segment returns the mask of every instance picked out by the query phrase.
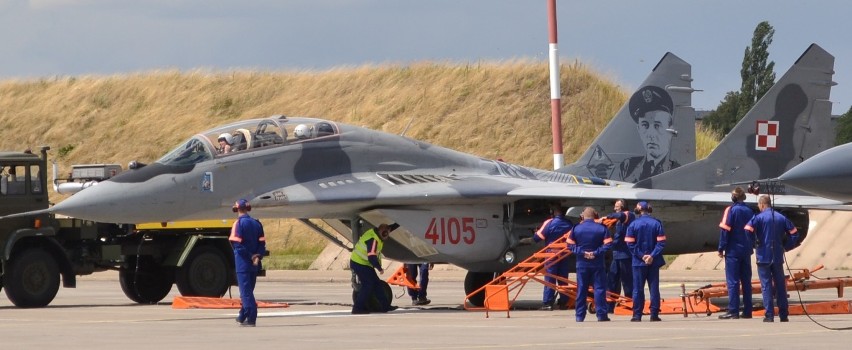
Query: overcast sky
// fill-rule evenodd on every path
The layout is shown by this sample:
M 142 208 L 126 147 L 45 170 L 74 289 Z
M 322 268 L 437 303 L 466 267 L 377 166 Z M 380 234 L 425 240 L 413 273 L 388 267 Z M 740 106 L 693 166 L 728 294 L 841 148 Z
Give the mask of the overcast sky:
M 426 61 L 474 62 L 528 58 L 546 61 L 548 44 L 546 0 L 58 0 L 0 0 L 0 79 L 128 73 L 160 69 L 190 70 L 195 68 L 280 70 L 285 69 L 323 69 L 335 66 Z M 833 114 L 845 113 L 852 102 L 852 0 L 804 1 L 794 0 L 706 1 L 666 0 L 627 1 L 558 1 L 559 50 L 562 61 L 578 58 L 632 91 L 668 50 L 692 64 L 695 88 L 705 91 L 694 94 L 693 105 L 698 109 L 714 109 L 727 91 L 738 90 L 741 82 L 739 72 L 745 47 L 749 45 L 756 24 L 767 19 L 776 31 L 770 53 L 779 78 L 812 42 L 820 45 L 836 57 L 834 80 L 840 84 L 832 89 Z

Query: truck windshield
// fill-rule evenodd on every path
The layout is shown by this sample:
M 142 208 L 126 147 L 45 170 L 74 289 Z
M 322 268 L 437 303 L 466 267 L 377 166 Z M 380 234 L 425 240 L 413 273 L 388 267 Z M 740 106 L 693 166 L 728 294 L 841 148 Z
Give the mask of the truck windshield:
M 166 165 L 192 165 L 201 162 L 213 159 L 213 155 L 206 143 L 197 138 L 192 138 L 187 142 L 179 146 L 162 157 L 156 162 Z

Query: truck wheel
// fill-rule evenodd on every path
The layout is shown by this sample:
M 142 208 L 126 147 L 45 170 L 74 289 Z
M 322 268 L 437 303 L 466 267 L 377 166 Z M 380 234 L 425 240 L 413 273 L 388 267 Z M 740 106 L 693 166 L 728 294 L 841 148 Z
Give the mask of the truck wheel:
M 178 289 L 183 296 L 192 296 L 219 297 L 223 296 L 229 287 L 228 278 L 228 265 L 222 252 L 214 247 L 210 246 L 198 246 L 193 249 L 181 268 L 178 268 L 176 276 L 176 282 Z
M 53 300 L 57 293 L 60 280 L 58 264 L 52 255 L 40 248 L 30 248 L 14 256 L 10 261 L 4 279 L 7 297 L 15 306 L 27 308 L 47 306 Z
M 148 256 L 140 256 L 139 265 L 137 270 L 137 261 L 135 255 L 127 258 L 127 267 L 121 270 L 119 274 L 119 280 L 121 288 L 125 295 L 130 299 L 135 302 L 143 304 L 154 304 L 160 301 L 167 296 L 171 289 L 174 282 L 174 275 L 172 270 L 160 266 Z

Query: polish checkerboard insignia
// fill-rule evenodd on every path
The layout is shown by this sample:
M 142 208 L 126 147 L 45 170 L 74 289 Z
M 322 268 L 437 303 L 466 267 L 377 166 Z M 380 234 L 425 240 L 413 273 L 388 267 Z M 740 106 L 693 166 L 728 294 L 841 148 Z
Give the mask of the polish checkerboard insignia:
M 755 149 L 761 151 L 776 151 L 778 147 L 779 121 L 774 121 L 758 120 L 756 134 Z

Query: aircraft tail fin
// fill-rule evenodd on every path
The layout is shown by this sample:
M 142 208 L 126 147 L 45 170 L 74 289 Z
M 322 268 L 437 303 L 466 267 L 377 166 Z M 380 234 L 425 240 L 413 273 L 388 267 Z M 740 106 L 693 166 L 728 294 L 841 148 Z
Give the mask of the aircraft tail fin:
M 793 65 L 753 107 L 710 154 L 707 158 L 639 182 L 634 186 L 645 188 L 681 190 L 726 191 L 731 189 L 714 185 L 752 181 L 760 179 L 775 178 L 806 159 L 834 145 L 834 131 L 831 120 L 830 90 L 833 85 L 834 57 L 816 44 L 812 44 Z
M 674 167 L 693 162 L 695 158 L 695 112 L 691 105 L 691 92 L 696 91 L 691 88 L 691 65 L 670 52 L 665 54 L 628 102 L 624 105 L 581 157 L 576 162 L 556 170 L 559 172 L 622 181 L 637 182 L 639 174 L 629 170 L 626 165 L 636 159 L 644 158 L 646 154 L 645 144 L 637 130 L 637 101 L 641 102 L 648 101 L 653 104 L 659 104 L 658 108 L 666 110 L 671 117 L 671 124 L 664 127 L 665 137 L 670 139 L 670 158 Z

